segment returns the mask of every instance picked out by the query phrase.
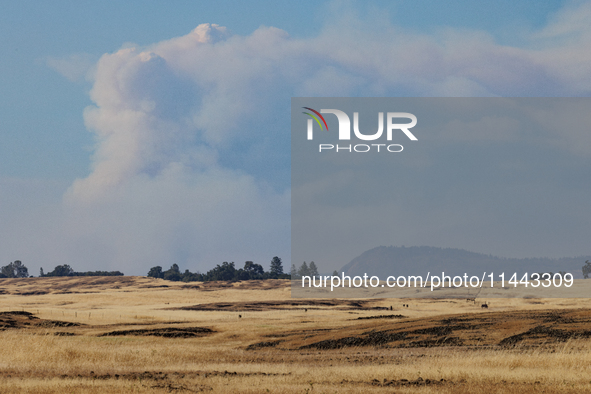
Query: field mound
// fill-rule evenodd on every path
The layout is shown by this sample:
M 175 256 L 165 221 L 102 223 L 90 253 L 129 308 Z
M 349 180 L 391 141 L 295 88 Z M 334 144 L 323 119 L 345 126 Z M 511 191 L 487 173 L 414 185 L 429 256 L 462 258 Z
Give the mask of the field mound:
M 40 319 L 34 316 L 32 313 L 23 311 L 10 311 L 6 312 L 0 312 L 0 331 L 8 329 L 39 328 L 73 327 L 82 325 L 79 323 L 67 322 L 61 321 Z
M 517 345 L 527 347 L 553 344 L 577 338 L 591 338 L 591 309 L 576 309 L 574 310 L 549 310 L 481 313 L 449 315 L 416 319 L 380 321 L 377 318 L 374 322 L 317 330 L 303 330 L 278 333 L 269 337 L 268 342 L 251 344 L 247 349 L 252 350 L 264 347 L 272 347 L 286 349 L 319 349 L 324 350 L 357 347 L 424 348 L 446 346 L 485 347 L 512 347 Z
M 209 311 L 267 311 L 271 310 L 316 309 L 359 310 L 389 310 L 385 307 L 372 307 L 368 305 L 380 300 L 357 300 L 335 299 L 289 299 L 287 300 L 261 301 L 257 302 L 227 302 L 207 303 L 177 308 L 173 309 L 182 310 Z
M 401 315 L 399 314 L 395 315 L 391 314 L 389 315 L 383 315 L 367 316 L 359 317 L 352 320 L 364 320 L 383 319 L 400 319 L 407 318 L 407 316 Z
M 98 335 L 99 337 L 110 336 L 153 336 L 171 338 L 186 338 L 201 337 L 215 332 L 214 330 L 202 327 L 164 327 L 166 328 L 147 329 L 125 330 L 121 330 L 109 332 Z

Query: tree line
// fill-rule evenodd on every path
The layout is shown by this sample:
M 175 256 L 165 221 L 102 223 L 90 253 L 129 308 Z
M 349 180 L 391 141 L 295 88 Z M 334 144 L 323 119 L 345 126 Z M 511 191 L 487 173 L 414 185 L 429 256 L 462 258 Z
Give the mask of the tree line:
M 269 271 L 265 271 L 262 265 L 250 261 L 246 261 L 243 268 L 237 269 L 234 262 L 223 262 L 205 273 L 196 272 L 192 274 L 188 269 L 182 272 L 177 264 L 173 264 L 168 270 L 164 271 L 161 266 L 152 267 L 147 274 L 148 277 L 159 278 L 172 281 L 182 281 L 186 282 L 201 281 L 216 281 L 220 280 L 227 281 L 255 280 L 260 279 L 289 279 L 291 275 L 283 273 L 283 264 L 281 258 L 274 256 L 271 262 Z
M 294 279 L 300 278 L 303 276 L 315 276 L 319 275 L 317 266 L 314 261 L 311 261 L 309 265 L 304 261 L 298 269 L 295 264 L 292 264 L 291 269 L 291 278 Z
M 97 271 L 77 272 L 67 264 L 56 266 L 52 272 L 44 273 L 43 268 L 40 268 L 40 277 L 52 277 L 75 276 L 123 276 L 124 274 L 119 271 Z M 15 260 L 7 265 L 0 268 L 0 278 L 25 278 L 30 277 L 27 267 L 19 260 Z
M 54 268 L 54 270 L 44 274 L 43 268 L 40 268 L 40 277 L 53 277 L 76 276 L 124 276 L 123 272 L 117 271 L 96 271 L 76 272 L 73 268 L 66 264 L 62 265 L 59 265 Z
M 246 261 L 243 268 L 236 269 L 234 262 L 224 262 L 203 274 L 198 272 L 192 273 L 188 269 L 181 273 L 179 266 L 174 264 L 164 272 L 161 266 L 152 267 L 147 274 L 148 277 L 160 278 L 173 281 L 183 281 L 187 282 L 198 281 L 209 281 L 220 280 L 231 281 L 261 279 L 297 279 L 303 276 L 319 276 L 317 265 L 312 260 L 309 265 L 305 262 L 298 268 L 293 263 L 289 274 L 284 273 L 281 259 L 275 255 L 271 261 L 270 271 L 265 272 L 262 266 L 251 261 Z M 76 272 L 70 265 L 65 264 L 56 266 L 53 271 L 46 273 L 40 268 L 40 277 L 87 276 L 125 276 L 121 271 L 96 271 Z M 0 267 L 0 278 L 24 278 L 29 277 L 28 269 L 19 259 L 4 266 Z M 591 273 L 591 262 L 587 260 L 582 268 L 584 278 L 587 279 Z M 564 276 L 565 271 L 559 271 L 560 276 Z M 336 269 L 331 275 L 338 276 Z
M 291 269 L 291 279 L 298 279 L 304 276 L 308 276 L 312 277 L 315 276 L 319 276 L 318 268 L 315 262 L 313 260 L 308 264 L 304 261 L 301 266 L 297 269 L 296 265 L 292 264 Z M 331 276 L 339 276 L 338 271 L 334 270 Z
M 173 264 L 167 271 L 160 266 L 151 267 L 147 275 L 148 277 L 161 278 L 166 280 L 190 282 L 197 281 L 214 281 L 219 280 L 230 281 L 272 279 L 295 279 L 305 276 L 318 276 L 318 266 L 312 261 L 308 265 L 305 261 L 298 269 L 293 263 L 289 274 L 284 273 L 282 259 L 276 256 L 271 261 L 269 271 L 265 271 L 262 265 L 250 261 L 246 261 L 243 268 L 236 268 L 234 262 L 223 262 L 205 273 L 191 273 L 188 269 L 182 272 L 177 264 Z M 124 276 L 121 271 L 97 271 L 77 272 L 68 264 L 55 266 L 53 271 L 45 273 L 41 267 L 39 277 L 91 276 Z M 19 259 L 5 266 L 0 268 L 0 278 L 20 278 L 29 277 L 28 269 Z M 335 270 L 334 275 L 338 275 Z

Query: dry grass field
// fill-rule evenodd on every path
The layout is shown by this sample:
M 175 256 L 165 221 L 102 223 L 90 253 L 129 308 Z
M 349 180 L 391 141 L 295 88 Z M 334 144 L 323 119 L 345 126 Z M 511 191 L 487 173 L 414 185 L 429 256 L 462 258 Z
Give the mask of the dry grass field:
M 584 299 L 490 299 L 488 310 L 462 299 L 373 299 L 369 300 L 309 299 L 291 299 L 289 281 L 274 280 L 231 283 L 180 283 L 141 277 L 88 277 L 84 278 L 50 278 L 0 279 L 0 393 L 187 393 L 198 392 L 253 393 L 591 393 L 591 301 Z

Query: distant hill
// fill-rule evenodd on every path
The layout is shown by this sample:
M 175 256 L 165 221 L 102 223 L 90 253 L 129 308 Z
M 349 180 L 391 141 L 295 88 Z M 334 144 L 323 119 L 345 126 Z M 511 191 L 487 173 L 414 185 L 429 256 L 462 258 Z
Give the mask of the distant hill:
M 591 256 L 569 257 L 556 259 L 546 258 L 528 258 L 524 259 L 506 258 L 472 252 L 463 249 L 430 247 L 426 246 L 410 247 L 379 246 L 363 253 L 339 270 L 348 275 L 374 275 L 384 278 L 391 275 L 420 275 L 424 276 L 429 272 L 434 275 L 441 275 L 442 270 L 447 275 L 480 275 L 492 272 L 496 274 L 503 272 L 507 274 L 515 272 L 522 275 L 526 272 L 533 273 L 566 271 L 572 273 L 575 278 L 583 278 L 582 267 L 586 260 L 591 260 Z

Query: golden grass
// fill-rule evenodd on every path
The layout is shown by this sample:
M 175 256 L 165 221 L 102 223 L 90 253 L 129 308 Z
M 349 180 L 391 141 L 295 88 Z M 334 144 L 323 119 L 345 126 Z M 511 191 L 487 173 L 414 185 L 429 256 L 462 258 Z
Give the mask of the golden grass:
M 404 321 L 461 313 L 481 316 L 506 311 L 590 308 L 591 303 L 583 299 L 524 300 L 520 299 L 492 299 L 488 312 L 464 300 L 372 300 L 368 307 L 394 307 L 392 312 L 311 305 L 306 312 L 300 307 L 288 307 L 282 310 L 242 311 L 209 311 L 179 310 L 174 308 L 217 302 L 256 302 L 290 299 L 289 282 L 235 284 L 230 286 L 175 283 L 145 278 L 125 278 L 121 280 L 100 280 L 92 278 L 33 278 L 21 280 L 0 280 L 0 311 L 29 311 L 41 319 L 83 323 L 76 327 L 57 327 L 25 326 L 0 330 L 0 393 L 131 393 L 135 392 L 168 393 L 172 392 L 273 393 L 507 393 L 574 393 L 591 392 L 591 341 L 587 339 L 570 339 L 565 342 L 514 346 L 402 348 L 390 347 L 351 347 L 329 350 L 297 349 L 297 343 L 306 344 L 327 335 L 337 338 L 364 331 L 399 325 L 399 320 L 353 320 L 358 317 L 390 313 L 408 316 Z M 103 333 L 120 330 L 164 328 L 167 327 L 207 327 L 216 331 L 212 334 L 191 338 L 172 338 L 145 336 L 97 336 Z M 250 344 L 291 338 L 291 345 L 245 350 Z M 76 334 L 72 336 L 56 336 L 61 332 Z

